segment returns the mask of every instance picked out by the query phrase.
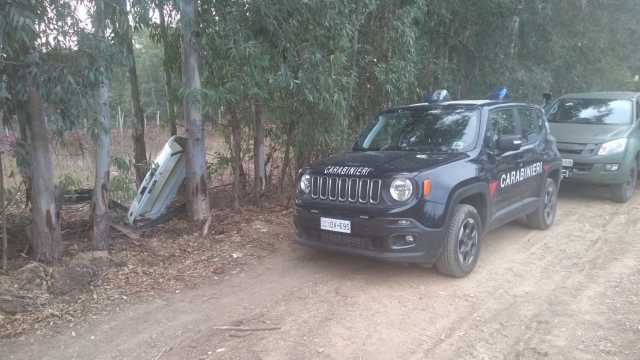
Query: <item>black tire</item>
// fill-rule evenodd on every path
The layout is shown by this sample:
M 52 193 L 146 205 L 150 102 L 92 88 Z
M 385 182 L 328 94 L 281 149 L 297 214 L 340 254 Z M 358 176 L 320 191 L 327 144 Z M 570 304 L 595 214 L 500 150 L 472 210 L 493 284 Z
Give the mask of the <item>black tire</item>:
M 545 230 L 551 227 L 555 220 L 557 209 L 558 188 L 556 183 L 553 179 L 547 178 L 545 181 L 545 185 L 540 197 L 540 203 L 537 209 L 526 217 L 527 226 L 536 229 Z
M 638 174 L 637 168 L 633 165 L 627 176 L 627 180 L 623 184 L 619 184 L 611 186 L 611 199 L 616 202 L 621 203 L 625 203 L 629 201 L 632 197 L 635 190 L 637 184 Z
M 436 262 L 436 269 L 441 273 L 445 275 L 459 278 L 468 275 L 476 266 L 480 252 L 480 245 L 482 233 L 482 224 L 480 216 L 474 207 L 464 204 L 460 204 L 455 207 L 445 235 L 445 241 L 442 253 Z

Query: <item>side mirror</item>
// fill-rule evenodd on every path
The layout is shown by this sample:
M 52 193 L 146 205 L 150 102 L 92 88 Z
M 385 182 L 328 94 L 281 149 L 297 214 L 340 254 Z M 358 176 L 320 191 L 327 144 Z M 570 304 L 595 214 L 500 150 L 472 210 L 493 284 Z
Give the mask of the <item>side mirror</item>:
M 497 148 L 502 152 L 506 152 L 519 150 L 523 146 L 524 142 L 521 136 L 515 135 L 502 135 L 497 141 Z

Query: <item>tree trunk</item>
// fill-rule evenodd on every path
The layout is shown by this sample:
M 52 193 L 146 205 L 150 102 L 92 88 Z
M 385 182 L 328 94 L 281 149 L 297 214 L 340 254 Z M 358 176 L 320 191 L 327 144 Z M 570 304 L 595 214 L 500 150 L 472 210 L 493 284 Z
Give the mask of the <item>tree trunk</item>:
M 31 159 L 31 151 L 28 145 L 31 143 L 28 129 L 29 119 L 29 114 L 27 110 L 28 104 L 25 102 L 19 102 L 16 113 L 18 120 L 19 137 L 20 141 L 24 146 L 20 147 L 25 151 L 18 152 L 16 155 L 16 160 L 19 172 L 22 179 L 22 182 L 25 188 L 25 209 L 31 204 L 32 194 L 32 180 L 30 163 Z
M 233 197 L 233 208 L 236 209 L 240 206 L 240 191 L 241 186 L 240 182 L 241 172 L 241 131 L 239 119 L 236 110 L 233 106 L 230 106 L 232 144 L 231 148 L 232 154 L 231 154 L 233 178 L 233 185 L 232 189 Z
M 95 184 L 93 193 L 90 220 L 91 226 L 89 236 L 95 250 L 108 250 L 111 243 L 111 216 L 108 205 L 109 201 L 110 175 L 110 127 L 108 101 L 109 89 L 109 85 L 104 64 L 101 64 L 101 78 L 98 92 L 97 111 L 98 116 L 97 127 L 96 161 L 95 172 Z M 102 1 L 96 1 L 96 8 L 97 6 L 95 25 L 95 33 L 99 38 L 104 39 L 104 10 Z
M 32 217 L 31 234 L 34 260 L 47 264 L 53 264 L 58 263 L 62 260 L 63 250 L 61 238 L 60 226 L 56 210 L 53 177 L 53 172 L 46 124 L 42 107 L 42 100 L 38 91 L 32 85 L 29 90 L 29 125 L 31 137 L 31 164 L 32 184 L 32 200 L 31 213 Z
M 292 120 L 288 125 L 286 137 L 285 152 L 281 172 L 279 187 L 281 192 L 284 192 L 284 187 L 288 172 L 290 167 L 291 157 L 291 149 L 293 144 L 294 126 Z
M 169 45 L 167 28 L 164 11 L 164 1 L 158 1 L 157 6 L 159 15 L 160 29 L 163 46 L 163 67 L 165 78 L 165 84 L 167 100 L 167 107 L 170 131 L 170 135 L 173 136 L 177 135 L 175 99 L 175 95 L 172 83 L 172 75 L 170 66 L 167 55 L 171 50 Z
M 254 150 L 254 188 L 256 205 L 260 207 L 260 196 L 265 189 L 266 183 L 265 154 L 264 147 L 265 134 L 264 123 L 264 111 L 263 104 L 261 99 L 257 99 L 254 104 L 255 114 L 255 127 Z
M 147 164 L 146 147 L 144 133 L 145 135 L 145 118 L 140 96 L 139 86 L 133 44 L 131 26 L 128 19 L 128 12 L 126 0 L 121 0 L 120 4 L 122 13 L 121 17 L 122 27 L 122 38 L 125 43 L 124 45 L 126 54 L 131 92 L 131 97 L 134 115 L 134 121 L 132 134 L 134 146 L 134 155 L 136 179 L 137 187 L 141 184 L 148 168 Z
M 7 270 L 7 261 L 8 257 L 7 252 L 8 246 L 6 216 L 5 198 L 4 181 L 4 176 L 2 158 L 2 154 L 0 151 L 0 208 L 2 211 L 2 266 L 2 270 L 5 271 Z
M 209 214 L 208 189 L 206 176 L 205 145 L 203 133 L 200 87 L 199 68 L 199 33 L 195 13 L 194 0 L 183 0 L 181 4 L 181 18 L 183 37 L 183 76 L 186 93 L 183 100 L 184 118 L 187 138 L 186 161 L 186 186 L 185 190 L 189 214 L 192 220 L 197 221 L 206 219 Z

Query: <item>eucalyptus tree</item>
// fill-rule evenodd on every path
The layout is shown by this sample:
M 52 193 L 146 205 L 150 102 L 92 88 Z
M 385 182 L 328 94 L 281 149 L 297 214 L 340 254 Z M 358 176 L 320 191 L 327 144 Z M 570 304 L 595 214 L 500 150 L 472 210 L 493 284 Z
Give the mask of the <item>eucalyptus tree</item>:
M 50 128 L 61 131 L 69 127 L 82 109 L 82 95 L 87 87 L 83 70 L 87 60 L 86 56 L 74 49 L 75 42 L 82 31 L 71 2 L 60 0 L 37 1 L 27 0 L 11 0 L 0 3 L 0 13 L 5 14 L 0 21 L 0 71 L 11 79 L 9 93 L 19 115 L 19 121 L 24 122 L 25 128 L 29 133 L 29 165 L 32 178 L 31 225 L 31 236 L 34 260 L 50 264 L 58 262 L 62 259 L 62 245 L 59 220 L 54 191 L 54 178 L 49 141 Z
M 134 117 L 132 137 L 134 148 L 134 165 L 136 177 L 136 184 L 139 185 L 145 177 L 148 166 L 147 159 L 145 137 L 145 129 L 144 112 L 141 101 L 137 69 L 134 51 L 133 36 L 133 30 L 131 24 L 129 4 L 127 0 L 116 0 L 114 8 L 115 10 L 110 17 L 115 20 L 115 28 L 118 41 L 124 52 L 127 63 Z M 142 13 L 143 19 L 142 23 L 146 23 L 147 13 L 146 4 L 141 2 L 134 3 L 141 6 L 138 13 Z
M 196 13 L 197 5 L 197 0 L 181 0 L 181 24 L 183 37 L 182 48 L 184 90 L 183 107 L 187 141 L 186 150 L 186 186 L 185 191 L 187 199 L 187 206 L 191 219 L 197 221 L 206 219 L 209 212 L 208 190 L 206 174 L 205 145 L 202 122 L 202 96 L 199 70 L 200 56 L 200 32 Z
M 257 41 L 251 28 L 254 17 L 253 2 L 202 0 L 201 5 L 203 44 L 204 83 L 207 90 L 210 107 L 223 107 L 229 115 L 228 128 L 230 133 L 231 163 L 233 178 L 233 204 L 236 208 L 240 206 L 241 178 L 243 172 L 242 165 L 242 136 L 243 128 L 252 128 L 251 124 L 245 119 L 251 115 L 250 109 L 254 108 L 258 139 L 254 141 L 254 153 L 257 153 L 256 167 L 258 178 L 256 185 L 256 194 L 260 191 L 264 180 L 260 179 L 264 173 L 263 142 L 261 129 L 263 125 L 263 101 L 268 92 L 266 88 L 270 74 L 270 51 Z
M 98 86 L 97 94 L 96 149 L 95 179 L 90 218 L 91 227 L 89 236 L 93 243 L 94 248 L 100 250 L 108 250 L 111 242 L 111 214 L 109 210 L 110 170 L 110 153 L 111 149 L 109 111 L 108 101 L 109 95 L 109 81 L 108 77 L 109 69 L 107 62 L 109 57 L 106 49 L 109 45 L 106 36 L 106 0 L 95 0 L 95 7 L 93 17 L 94 36 L 93 43 L 95 45 L 96 75 Z
M 173 1 L 165 0 L 154 0 L 154 4 L 158 15 L 158 24 L 154 23 L 150 25 L 150 35 L 155 42 L 162 44 L 163 52 L 163 69 L 165 81 L 165 85 L 167 109 L 167 115 L 169 123 L 170 135 L 177 135 L 176 116 L 176 108 L 177 92 L 173 81 L 174 75 L 181 62 L 180 43 L 180 34 L 179 30 L 175 25 L 178 12 L 174 8 Z

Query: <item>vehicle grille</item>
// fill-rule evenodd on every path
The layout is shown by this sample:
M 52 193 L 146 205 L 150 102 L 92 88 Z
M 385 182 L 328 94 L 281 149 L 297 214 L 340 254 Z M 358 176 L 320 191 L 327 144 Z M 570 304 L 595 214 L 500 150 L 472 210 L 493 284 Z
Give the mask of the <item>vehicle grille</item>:
M 573 167 L 573 168 L 575 171 L 584 172 L 588 172 L 592 170 L 593 166 L 593 164 L 585 163 L 574 162 Z
M 584 155 L 592 155 L 596 152 L 598 148 L 598 144 L 587 144 L 571 143 L 567 143 L 557 142 L 557 148 L 561 154 Z
M 382 243 L 380 239 L 372 238 L 368 238 L 346 234 L 337 233 L 319 230 L 311 230 L 309 229 L 302 232 L 307 240 L 323 244 L 351 248 L 367 250 L 382 250 Z
M 326 176 L 312 176 L 311 198 L 315 199 L 356 203 L 363 203 L 378 204 L 381 199 L 382 182 L 380 179 L 354 178 Z

